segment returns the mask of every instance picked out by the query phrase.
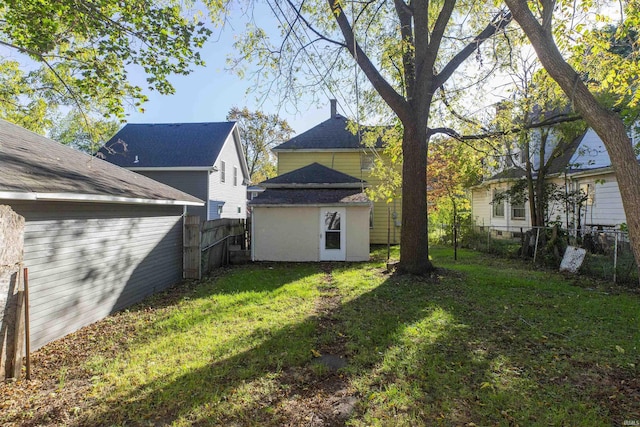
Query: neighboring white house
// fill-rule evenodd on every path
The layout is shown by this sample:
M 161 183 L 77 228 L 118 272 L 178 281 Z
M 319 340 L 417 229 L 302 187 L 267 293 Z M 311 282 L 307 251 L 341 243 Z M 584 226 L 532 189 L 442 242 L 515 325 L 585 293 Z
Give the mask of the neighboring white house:
M 577 223 L 582 227 L 609 228 L 619 228 L 626 220 L 616 178 L 607 152 L 601 140 L 593 130 L 589 129 L 574 141 L 563 155 L 553 160 L 547 178 L 547 182 L 552 182 L 569 192 L 581 190 L 586 194 L 587 200 L 578 211 L 575 206 L 566 207 L 558 204 L 549 207 L 550 219 L 559 221 L 566 227 L 573 228 Z M 523 162 L 519 158 L 514 162 L 502 162 L 501 169 L 478 185 L 471 188 L 472 206 L 472 215 L 476 225 L 511 231 L 532 226 L 528 204 L 515 205 L 506 200 L 495 202 L 494 197 L 497 193 L 507 191 L 517 179 L 524 179 L 525 174 Z
M 236 122 L 213 122 L 209 123 L 144 124 L 127 124 L 99 150 L 99 156 L 110 162 L 181 190 L 207 202 L 204 207 L 191 207 L 187 210 L 193 215 L 199 215 L 202 220 L 208 220 L 222 218 L 246 218 L 247 187 L 250 178 Z

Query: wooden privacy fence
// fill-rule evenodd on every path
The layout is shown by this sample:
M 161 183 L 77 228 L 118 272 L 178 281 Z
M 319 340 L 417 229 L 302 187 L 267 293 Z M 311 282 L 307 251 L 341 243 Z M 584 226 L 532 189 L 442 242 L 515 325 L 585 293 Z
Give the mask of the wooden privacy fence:
M 184 277 L 191 279 L 200 279 L 214 269 L 228 264 L 233 250 L 246 250 L 248 245 L 247 222 L 242 219 L 221 219 L 201 222 L 198 216 L 187 216 L 185 220 L 184 243 Z

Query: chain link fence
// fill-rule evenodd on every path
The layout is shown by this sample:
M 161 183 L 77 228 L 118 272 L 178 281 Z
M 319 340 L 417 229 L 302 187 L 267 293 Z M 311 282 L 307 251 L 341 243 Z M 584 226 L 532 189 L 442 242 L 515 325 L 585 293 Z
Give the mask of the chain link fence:
M 459 225 L 455 233 L 453 226 L 446 224 L 431 225 L 430 240 L 435 244 L 454 245 L 454 235 L 458 246 L 507 257 L 522 258 L 538 264 L 543 264 L 554 268 L 558 268 L 567 245 L 585 249 L 587 254 L 580 270 L 580 274 L 630 286 L 638 286 L 638 272 L 627 232 L 613 229 L 588 228 L 567 230 L 556 227 L 512 227 Z

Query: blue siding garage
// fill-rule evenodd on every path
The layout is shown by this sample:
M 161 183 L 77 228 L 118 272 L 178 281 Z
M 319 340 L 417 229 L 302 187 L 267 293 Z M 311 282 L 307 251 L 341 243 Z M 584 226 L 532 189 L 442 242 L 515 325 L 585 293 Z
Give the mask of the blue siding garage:
M 182 280 L 183 214 L 187 206 L 204 205 L 199 199 L 145 177 L 66 147 L 6 122 L 0 121 L 0 205 L 6 205 L 25 218 L 24 245 L 24 264 L 30 271 L 31 348 L 35 349 L 108 315 Z

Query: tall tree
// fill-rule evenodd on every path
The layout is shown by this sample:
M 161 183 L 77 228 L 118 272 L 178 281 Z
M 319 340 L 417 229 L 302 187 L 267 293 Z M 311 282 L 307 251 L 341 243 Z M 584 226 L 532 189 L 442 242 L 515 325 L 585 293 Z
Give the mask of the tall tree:
M 189 74 L 192 65 L 203 65 L 198 51 L 211 31 L 188 16 L 178 0 L 155 2 L 144 0 L 119 1 L 115 0 L 5 0 L 0 7 L 0 47 L 12 53 L 0 59 L 0 80 L 4 83 L 0 92 L 0 114 L 5 118 L 27 126 L 36 131 L 41 131 L 46 120 L 51 120 L 50 112 L 61 106 L 70 107 L 84 114 L 94 113 L 124 118 L 127 103 L 140 108 L 146 97 L 143 88 L 131 82 L 129 72 L 139 68 L 146 76 L 147 89 L 172 94 L 173 88 L 167 77 L 174 74 Z
M 608 152 L 615 172 L 623 203 L 633 250 L 636 260 L 640 260 L 640 215 L 636 214 L 640 211 L 640 168 L 624 123 L 619 114 L 599 102 L 576 71 L 565 59 L 554 39 L 554 10 L 558 3 L 553 0 L 542 0 L 531 3 L 525 0 L 505 0 L 514 17 L 527 36 L 535 50 L 539 59 L 549 74 L 561 87 L 576 110 L 594 130 L 602 140 Z M 623 2 L 624 14 L 620 27 L 621 32 L 637 29 L 640 22 L 640 9 L 637 2 Z M 629 70 L 622 71 L 626 77 L 636 84 L 640 75 L 636 59 L 636 65 Z M 631 102 L 637 103 L 639 95 L 637 88 L 629 91 L 629 87 L 615 89 L 623 94 L 631 93 Z M 624 78 L 620 85 L 630 83 Z M 536 15 L 530 8 L 535 5 Z M 587 38 L 581 41 L 588 43 Z
M 349 53 L 375 92 L 393 112 L 402 125 L 402 228 L 399 269 L 410 273 L 421 274 L 432 270 L 433 266 L 429 260 L 427 229 L 426 175 L 428 142 L 431 136 L 438 132 L 431 123 L 432 104 L 438 92 L 470 56 L 480 54 L 480 47 L 496 34 L 502 32 L 512 19 L 508 10 L 496 9 L 493 2 L 479 2 L 448 0 L 431 1 L 427 0 L 361 1 L 354 0 L 298 1 L 289 0 L 285 2 L 267 1 L 282 24 L 283 40 L 279 45 L 264 44 L 262 48 L 256 48 L 256 44 L 266 38 L 266 31 L 250 28 L 247 42 L 240 47 L 245 58 L 256 58 L 263 66 L 260 71 L 273 71 L 284 78 L 289 88 L 296 83 L 297 74 L 305 65 L 321 77 L 318 84 L 333 90 L 357 86 L 357 77 L 346 82 L 344 73 L 340 81 L 331 81 L 329 67 L 347 71 L 349 65 L 341 60 L 343 52 Z M 297 95 L 289 92 L 293 98 Z
M 294 132 L 285 119 L 281 119 L 277 114 L 267 114 L 260 111 L 251 112 L 245 107 L 241 109 L 234 107 L 227 114 L 227 120 L 237 121 L 251 180 L 256 183 L 272 177 L 276 175 L 275 160 L 271 149 L 275 146 L 288 140 Z

